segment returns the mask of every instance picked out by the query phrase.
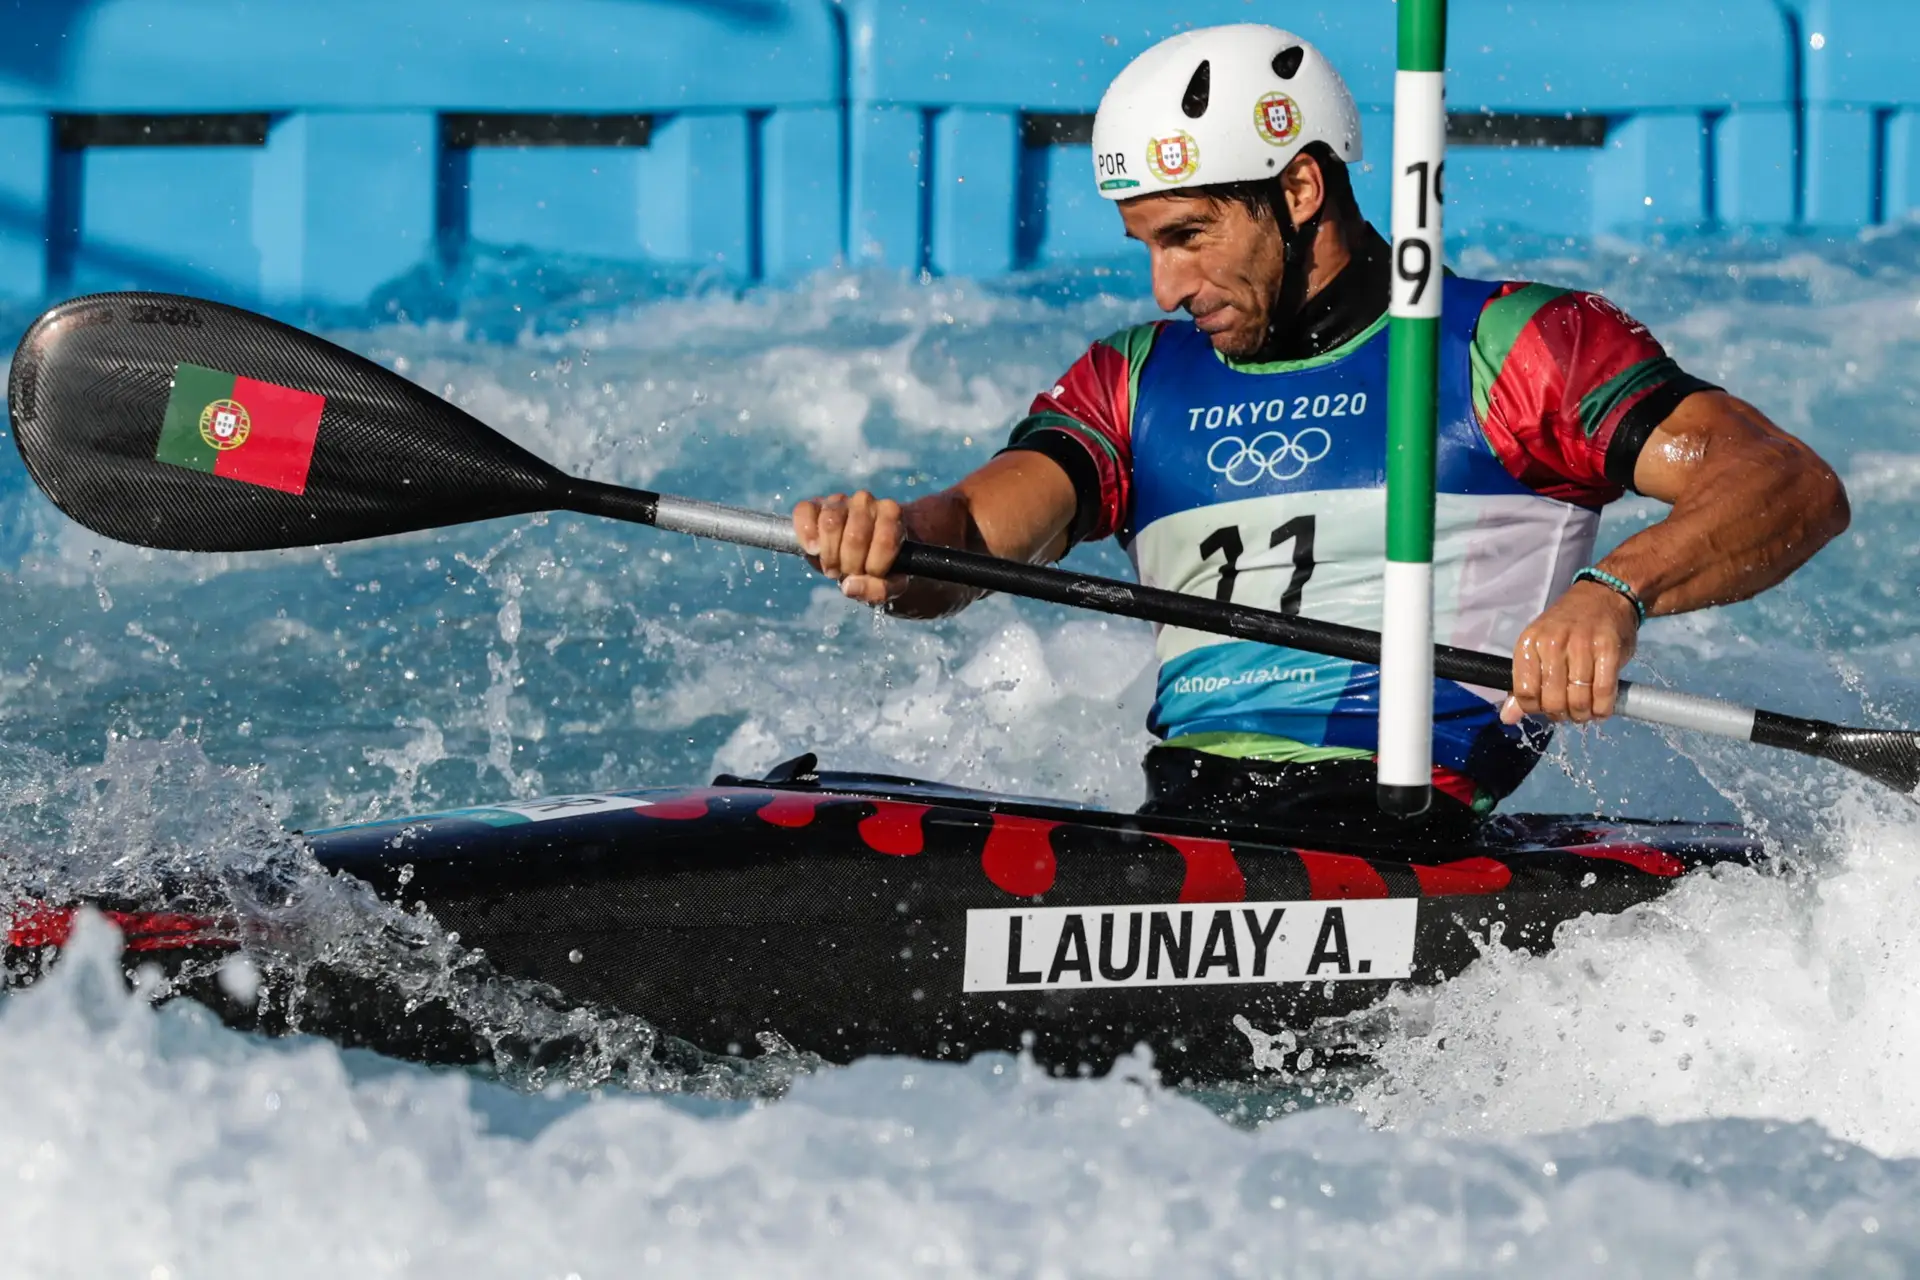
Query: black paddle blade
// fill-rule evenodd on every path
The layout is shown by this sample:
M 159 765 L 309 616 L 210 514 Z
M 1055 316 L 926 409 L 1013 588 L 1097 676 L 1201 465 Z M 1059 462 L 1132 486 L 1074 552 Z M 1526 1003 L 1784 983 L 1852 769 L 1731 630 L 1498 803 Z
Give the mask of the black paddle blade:
M 33 479 L 66 515 L 109 538 L 157 548 L 206 551 L 260 550 L 346 541 L 553 508 L 568 481 L 560 472 L 453 406 L 386 369 L 303 331 L 237 308 L 175 295 L 131 292 L 87 296 L 57 305 L 32 324 L 15 354 L 8 386 L 9 411 L 18 448 Z
M 1910 796 L 1920 787 L 1920 735 L 1911 731 L 1838 728 L 1820 744 L 1819 749 L 1808 753 L 1845 766 Z
M 1910 796 L 1920 789 L 1920 733 L 1908 730 L 1858 729 L 1761 710 L 1756 712 L 1751 741 L 1763 745 L 1781 747 L 1839 764 Z

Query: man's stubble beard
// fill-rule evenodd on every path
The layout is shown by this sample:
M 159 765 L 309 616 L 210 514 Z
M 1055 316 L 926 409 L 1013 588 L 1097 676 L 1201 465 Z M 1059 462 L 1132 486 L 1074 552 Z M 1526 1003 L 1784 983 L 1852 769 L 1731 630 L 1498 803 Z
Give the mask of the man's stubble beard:
M 1245 360 L 1256 356 L 1269 345 L 1272 338 L 1272 322 L 1270 317 L 1263 320 L 1257 329 L 1247 330 L 1237 329 L 1226 334 L 1214 335 L 1214 348 L 1217 353 L 1236 360 Z M 1220 342 L 1221 337 L 1227 339 L 1226 343 Z

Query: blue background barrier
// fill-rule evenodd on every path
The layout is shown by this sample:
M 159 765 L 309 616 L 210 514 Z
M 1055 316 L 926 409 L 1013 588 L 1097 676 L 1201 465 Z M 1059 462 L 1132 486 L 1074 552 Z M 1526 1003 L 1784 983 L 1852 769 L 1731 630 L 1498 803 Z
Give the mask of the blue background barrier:
M 1677 4 L 1669 0 L 1607 0 L 1606 4 L 1464 4 L 1450 34 L 1449 111 L 1456 118 L 1484 112 L 1524 122 L 1558 117 L 1582 121 L 1590 131 L 1580 145 L 1566 147 L 1458 145 L 1449 148 L 1448 216 L 1464 228 L 1496 222 L 1561 234 L 1634 232 L 1725 223 L 1775 225 L 1791 221 L 1794 207 L 1794 57 L 1787 24 L 1771 0 L 1726 0 L 1711 4 Z
M 1572 236 L 1729 222 L 1784 225 L 1794 217 L 1794 55 L 1787 18 L 1771 0 L 1669 0 L 1455 0 L 1450 7 L 1449 109 L 1456 119 L 1447 190 L 1449 231 L 1470 232 L 1496 225 Z M 1036 5 L 1023 0 L 852 0 L 850 248 L 855 260 L 985 275 L 1114 249 L 1118 220 L 1090 187 L 1089 118 L 1107 84 L 1128 61 L 1158 40 L 1188 27 L 1249 20 L 1242 0 L 1106 0 Z M 1363 207 L 1384 226 L 1392 132 L 1395 7 L 1360 0 L 1338 6 L 1272 5 L 1270 16 L 1315 43 L 1342 73 L 1362 110 L 1365 158 L 1353 175 Z
M 1793 7 L 1799 46 L 1804 52 L 1805 139 L 1804 220 L 1813 225 L 1847 227 L 1894 221 L 1920 211 L 1920 3 L 1885 4 L 1877 0 L 1797 0 Z
M 28 297 L 137 283 L 281 305 L 360 305 L 381 285 L 494 247 L 519 246 L 751 280 L 788 277 L 840 261 L 981 276 L 1127 252 L 1114 214 L 1091 188 L 1090 117 L 1112 75 L 1155 40 L 1190 26 L 1261 18 L 1290 26 L 1322 48 L 1347 77 L 1363 110 L 1366 157 L 1353 176 L 1368 215 L 1385 225 L 1395 10 L 1390 0 L 1277 0 L 1256 10 L 1236 0 L 406 0 L 0 0 L 0 296 Z M 1499 226 L 1567 237 L 1735 226 L 1854 228 L 1907 216 L 1920 207 L 1920 3 L 1904 0 L 1452 0 L 1448 230 L 1466 236 Z
M 473 240 L 725 270 L 747 278 L 830 265 L 841 253 L 841 41 L 836 14 L 824 0 L 746 0 L 709 4 L 653 0 L 97 0 L 13 0 L 0 14 L 0 290 L 27 295 L 137 280 L 275 301 L 361 302 L 376 285 Z M 202 118 L 195 128 L 175 128 L 180 112 Z

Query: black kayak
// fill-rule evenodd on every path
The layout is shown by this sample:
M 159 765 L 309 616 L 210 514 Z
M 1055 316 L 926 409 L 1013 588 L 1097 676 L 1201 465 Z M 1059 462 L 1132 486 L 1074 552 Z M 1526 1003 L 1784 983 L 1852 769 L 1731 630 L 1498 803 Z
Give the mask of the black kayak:
M 1320 835 L 1115 813 L 886 776 L 817 771 L 806 756 L 756 780 L 721 776 L 711 786 L 554 797 L 308 832 L 318 862 L 367 883 L 384 899 L 428 912 L 503 975 L 541 985 L 566 1004 L 636 1015 L 676 1040 L 712 1053 L 736 1053 L 771 1034 L 834 1063 L 876 1053 L 948 1059 L 1022 1047 L 1056 1070 L 1100 1069 L 1143 1042 L 1170 1079 L 1217 1080 L 1250 1076 L 1256 1063 L 1235 1015 L 1269 1033 L 1364 1009 L 1397 983 L 1432 984 L 1462 970 L 1489 940 L 1537 952 L 1551 946 L 1556 925 L 1586 913 L 1613 913 L 1657 896 L 1690 869 L 1762 859 L 1759 841 L 1737 826 L 1540 815 L 1494 816 L 1469 845 L 1410 849 Z M 428 1006 L 328 985 L 306 971 L 293 1026 L 428 1061 L 471 1059 L 475 1051 Z M 130 961 L 181 960 L 236 945 L 215 920 L 115 903 Z M 71 913 L 45 907 L 16 914 L 9 942 L 15 956 L 61 942 Z M 204 983 L 196 993 L 241 1024 L 258 1020 Z

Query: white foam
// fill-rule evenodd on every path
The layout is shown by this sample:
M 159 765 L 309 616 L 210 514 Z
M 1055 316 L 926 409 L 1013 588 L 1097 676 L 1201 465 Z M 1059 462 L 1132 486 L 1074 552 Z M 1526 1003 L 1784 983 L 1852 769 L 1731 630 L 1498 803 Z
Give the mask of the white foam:
M 1628 1114 L 1670 1121 L 1734 1115 L 1817 1121 L 1833 1132 L 1889 1155 L 1920 1154 L 1920 1078 L 1892 1066 L 1920 1053 L 1920 1004 L 1913 999 L 1920 959 L 1920 830 L 1909 801 L 1868 793 L 1860 783 L 1831 811 L 1830 858 L 1789 875 L 1730 869 L 1688 877 L 1656 902 L 1613 916 L 1588 917 L 1561 927 L 1553 951 L 1537 958 L 1497 948 L 1441 989 L 1395 999 L 1404 1034 L 1386 1037 L 1377 1059 L 1385 1074 L 1361 1089 L 1359 1105 L 1377 1123 L 1455 1133 L 1512 1134 L 1576 1127 Z
M 10 1189 L 0 1202 L 8 1270 L 22 1275 L 305 1276 L 899 1275 L 1336 1275 L 1479 1274 L 1784 1276 L 1903 1268 L 1920 1259 L 1913 1167 L 1883 1162 L 1807 1127 L 1727 1121 L 1670 1130 L 1640 1121 L 1503 1144 L 1370 1133 L 1348 1112 L 1311 1112 L 1249 1132 L 1156 1085 L 1139 1059 L 1101 1081 L 1054 1081 L 1002 1056 L 957 1067 L 879 1059 L 801 1079 L 775 1107 L 691 1106 L 653 1097 L 549 1098 L 515 1095 L 460 1075 L 394 1068 L 314 1042 L 248 1044 L 178 1005 L 157 1014 L 119 986 L 110 929 L 86 920 L 64 971 L 0 1012 L 0 1161 Z
M 1004 600 L 977 605 L 951 631 L 934 631 L 876 616 L 822 586 L 806 626 L 795 635 L 757 635 L 698 645 L 665 624 L 655 624 L 656 643 L 674 654 L 672 677 L 665 688 L 637 687 L 632 692 L 635 717 L 657 727 L 688 726 L 713 715 L 745 717 L 712 762 L 716 771 L 749 770 L 810 749 L 836 768 L 903 769 L 955 784 L 1010 786 L 1029 794 L 1055 794 L 1132 805 L 1141 791 L 1137 760 L 1150 741 L 1141 725 L 1150 693 L 1139 679 L 1151 663 L 1151 636 L 1092 622 L 1073 623 L 1047 641 Z

